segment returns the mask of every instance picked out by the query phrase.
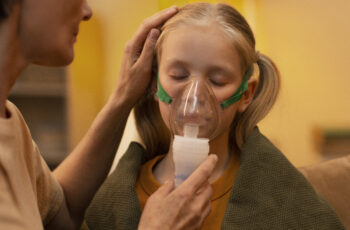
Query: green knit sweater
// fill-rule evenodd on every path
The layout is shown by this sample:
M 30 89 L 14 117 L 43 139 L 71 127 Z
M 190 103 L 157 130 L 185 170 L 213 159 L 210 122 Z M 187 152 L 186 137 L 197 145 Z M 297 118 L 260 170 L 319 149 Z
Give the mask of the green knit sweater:
M 242 149 L 240 167 L 237 173 L 232 191 L 226 209 L 221 229 L 225 230 L 262 229 L 281 229 L 330 230 L 345 229 L 334 212 L 323 198 L 318 195 L 307 181 L 276 147 L 255 128 L 245 143 Z M 141 214 L 139 203 L 135 187 L 136 180 L 141 166 L 144 162 L 145 151 L 142 146 L 136 143 L 131 143 L 128 150 L 122 158 L 117 168 L 104 183 L 96 195 L 87 211 L 85 219 L 89 230 L 118 230 L 137 229 Z

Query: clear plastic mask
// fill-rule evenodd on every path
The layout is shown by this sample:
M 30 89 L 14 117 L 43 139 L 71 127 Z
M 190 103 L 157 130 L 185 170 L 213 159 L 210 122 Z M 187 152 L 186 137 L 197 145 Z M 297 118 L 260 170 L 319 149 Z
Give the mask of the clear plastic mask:
M 194 138 L 203 138 L 212 139 L 215 135 L 220 122 L 219 105 L 211 88 L 206 80 L 196 79 L 188 82 L 182 89 L 177 92 L 170 106 L 171 110 L 169 120 L 170 128 L 173 134 L 176 135 Z

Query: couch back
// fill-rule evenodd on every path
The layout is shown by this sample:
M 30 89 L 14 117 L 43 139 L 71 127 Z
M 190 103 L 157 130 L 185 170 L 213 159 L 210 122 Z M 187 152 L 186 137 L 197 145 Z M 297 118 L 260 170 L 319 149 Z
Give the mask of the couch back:
M 348 156 L 328 161 L 315 165 L 299 168 L 301 172 L 309 181 L 317 192 L 321 194 L 329 203 L 333 208 L 347 229 L 350 229 L 350 154 Z

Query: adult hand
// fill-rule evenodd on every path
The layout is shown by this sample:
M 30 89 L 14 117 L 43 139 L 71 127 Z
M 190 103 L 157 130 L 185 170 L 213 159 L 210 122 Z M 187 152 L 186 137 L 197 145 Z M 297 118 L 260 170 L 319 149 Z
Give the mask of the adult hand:
M 170 8 L 163 10 L 144 20 L 142 24 L 136 32 L 132 39 L 126 43 L 123 57 L 121 69 L 118 80 L 117 86 L 112 98 L 117 98 L 117 100 L 124 100 L 132 107 L 142 95 L 151 81 L 152 65 L 156 42 L 160 34 L 159 28 L 164 22 L 177 13 L 178 9 L 177 7 L 170 7 Z
M 139 230 L 156 230 L 161 229 L 163 230 L 196 229 L 200 228 L 205 218 L 209 213 L 211 209 L 210 199 L 212 194 L 212 189 L 208 182 L 208 180 L 213 171 L 217 162 L 217 156 L 212 154 L 211 154 L 191 176 L 177 188 L 173 189 L 173 182 L 166 183 L 161 187 L 148 199 L 141 218 L 139 226 Z

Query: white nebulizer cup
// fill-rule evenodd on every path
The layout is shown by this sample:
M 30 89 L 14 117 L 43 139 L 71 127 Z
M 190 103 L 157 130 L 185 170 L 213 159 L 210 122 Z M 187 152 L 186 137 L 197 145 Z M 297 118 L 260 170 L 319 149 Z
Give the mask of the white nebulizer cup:
M 180 92 L 171 104 L 171 112 L 169 117 L 171 130 L 174 135 L 174 139 L 172 145 L 173 157 L 175 168 L 175 186 L 179 185 L 190 176 L 195 169 L 205 160 L 209 153 L 209 140 L 214 136 L 219 123 L 218 103 L 215 96 L 207 82 L 204 80 L 195 80 L 197 81 L 192 81 Z
M 208 155 L 209 151 L 209 139 L 205 138 L 198 138 L 190 137 L 175 135 L 173 143 L 173 157 L 175 168 L 175 185 L 176 187 L 189 177 L 192 173 L 205 159 Z

